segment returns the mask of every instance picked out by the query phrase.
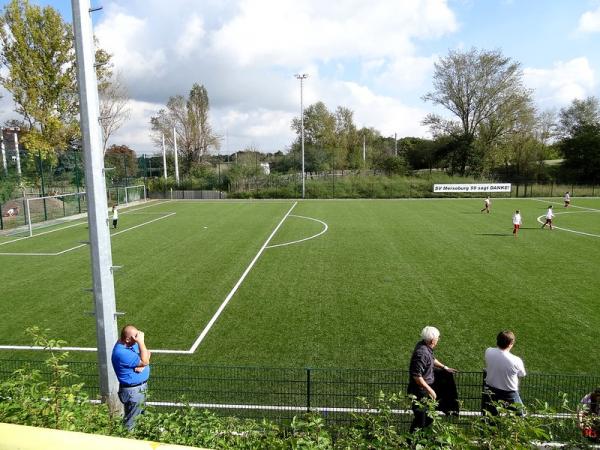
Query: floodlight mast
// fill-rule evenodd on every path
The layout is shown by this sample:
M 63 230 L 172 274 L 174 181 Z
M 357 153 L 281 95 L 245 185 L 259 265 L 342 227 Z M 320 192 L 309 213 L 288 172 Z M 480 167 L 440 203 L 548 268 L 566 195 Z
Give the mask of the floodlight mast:
M 163 164 L 164 176 L 165 182 L 167 179 L 167 165 L 166 158 L 165 141 L 164 132 L 162 135 L 162 152 Z
M 3 135 L 3 129 L 0 128 L 0 148 L 2 156 L 3 167 L 4 175 L 7 176 L 8 174 L 8 169 L 6 155 L 5 145 Z
M 179 178 L 178 154 L 176 129 L 174 126 L 173 128 L 173 137 L 174 153 L 175 175 L 175 180 L 178 187 L 179 188 L 180 179 Z
M 99 107 L 92 26 L 90 0 L 72 0 L 73 24 L 77 66 L 77 76 L 79 88 L 80 116 L 85 167 L 89 233 L 96 324 L 97 352 L 99 371 L 100 390 L 102 401 L 106 402 L 110 410 L 115 412 L 121 410 L 121 404 L 118 398 L 118 382 L 111 364 L 111 351 L 117 339 L 116 307 L 111 246 L 108 224 L 108 212 L 106 200 L 106 188 L 102 144 L 103 140 L 99 122 Z
M 301 147 L 302 169 L 302 198 L 305 199 L 305 162 L 304 139 L 304 120 L 303 97 L 303 83 L 306 78 L 308 78 L 308 74 L 295 74 L 295 76 L 300 82 L 300 89 L 301 99 L 300 104 L 301 108 Z

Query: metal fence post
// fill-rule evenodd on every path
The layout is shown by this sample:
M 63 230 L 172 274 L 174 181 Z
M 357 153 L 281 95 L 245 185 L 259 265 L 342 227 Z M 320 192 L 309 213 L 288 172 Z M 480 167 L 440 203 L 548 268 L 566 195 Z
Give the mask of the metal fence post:
M 311 408 L 311 370 L 310 368 L 306 368 L 306 404 L 307 412 L 310 412 Z
M 0 203 L 0 230 L 3 230 L 4 229 L 2 215 L 2 203 Z

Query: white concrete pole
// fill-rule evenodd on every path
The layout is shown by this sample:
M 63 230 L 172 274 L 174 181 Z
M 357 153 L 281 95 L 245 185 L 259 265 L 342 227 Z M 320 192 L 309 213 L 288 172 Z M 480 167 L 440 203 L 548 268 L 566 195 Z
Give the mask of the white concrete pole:
M 18 144 L 18 131 L 14 131 L 13 135 L 14 137 L 14 142 L 16 155 L 17 171 L 18 176 L 20 177 L 22 173 L 21 170 L 20 154 Z
M 300 104 L 301 118 L 301 147 L 302 169 L 302 198 L 305 199 L 305 150 L 304 127 L 303 102 L 303 82 L 308 76 L 308 74 L 296 74 L 295 77 L 300 80 L 300 86 L 301 100 Z
M 80 116 L 83 148 L 85 155 L 86 190 L 88 203 L 88 220 L 96 325 L 97 351 L 101 395 L 102 401 L 107 402 L 110 410 L 119 412 L 121 405 L 117 394 L 119 385 L 111 364 L 111 351 L 117 339 L 116 307 L 110 235 L 109 232 L 102 141 L 102 134 L 99 123 L 99 109 L 92 24 L 90 13 L 90 0 L 72 0 L 74 37 L 77 62 L 77 77 L 79 86 Z
M 4 174 L 7 175 L 8 173 L 8 169 L 6 156 L 6 152 L 4 140 L 3 135 L 3 131 L 4 130 L 0 129 L 0 146 L 2 155 L 2 159 Z
M 167 180 L 167 169 L 166 154 L 165 143 L 164 132 L 162 135 L 162 151 L 163 161 L 164 175 L 164 179 Z
M 176 130 L 174 126 L 173 130 L 173 134 L 174 152 L 175 173 L 176 184 L 179 185 L 179 177 L 178 156 L 178 151 L 177 147 Z

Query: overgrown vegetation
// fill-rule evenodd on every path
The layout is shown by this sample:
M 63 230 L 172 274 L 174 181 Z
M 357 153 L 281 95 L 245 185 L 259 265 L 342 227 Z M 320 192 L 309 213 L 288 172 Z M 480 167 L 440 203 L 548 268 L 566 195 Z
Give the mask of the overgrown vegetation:
M 549 418 L 557 412 L 540 403 L 533 414 L 519 415 L 520 412 L 499 407 L 499 417 L 483 416 L 451 420 L 435 413 L 435 402 L 429 401 L 425 403 L 433 420 L 432 426 L 413 434 L 407 433 L 407 421 L 411 418 L 396 411 L 409 409 L 411 400 L 403 395 L 380 393 L 374 405 L 362 398 L 362 413 L 352 413 L 349 425 L 338 426 L 330 424 L 319 414 L 311 413 L 295 417 L 287 423 L 219 416 L 211 412 L 190 407 L 167 411 L 149 407 L 139 419 L 132 433 L 128 433 L 117 417 L 111 417 L 105 405 L 92 404 L 84 392 L 82 383 L 72 383 L 76 376 L 65 362 L 69 354 L 58 350 L 64 341 L 47 338 L 46 332 L 32 326 L 27 331 L 33 339 L 33 343 L 47 348 L 50 356 L 46 360 L 44 373 L 24 367 L 16 371 L 7 379 L 0 382 L 0 422 L 116 436 L 123 436 L 166 443 L 221 449 L 254 449 L 258 448 L 281 449 L 396 449 L 400 448 L 429 449 L 523 449 L 536 448 L 536 442 L 559 439 L 578 448 L 586 448 L 590 442 L 579 436 L 574 415 L 565 397 L 561 411 L 571 415 L 559 420 Z

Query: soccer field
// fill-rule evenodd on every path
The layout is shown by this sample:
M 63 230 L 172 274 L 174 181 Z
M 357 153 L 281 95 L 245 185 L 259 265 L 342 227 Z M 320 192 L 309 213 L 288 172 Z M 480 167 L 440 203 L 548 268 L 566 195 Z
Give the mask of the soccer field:
M 600 290 L 600 199 L 578 199 L 566 210 L 558 199 L 493 199 L 491 214 L 481 214 L 482 199 L 430 199 L 426 200 L 380 200 L 156 202 L 121 210 L 118 231 L 111 230 L 114 264 L 124 267 L 115 273 L 117 310 L 125 312 L 118 324 L 133 323 L 145 332 L 155 362 L 248 366 L 299 367 L 405 368 L 423 325 L 436 325 L 443 333 L 435 354 L 445 363 L 462 370 L 481 370 L 485 348 L 494 344 L 498 330 L 512 328 L 518 337 L 514 353 L 523 357 L 530 372 L 594 373 L 600 356 L 596 338 L 600 314 L 597 304 Z M 45 229 L 28 239 L 0 235 L 0 345 L 31 345 L 23 330 L 32 324 L 51 329 L 50 336 L 64 338 L 71 347 L 94 348 L 95 330 L 92 295 L 83 289 L 91 287 L 88 250 L 86 222 L 82 220 Z M 540 222 L 549 204 L 554 204 L 557 230 L 542 230 Z M 517 238 L 512 235 L 511 215 L 520 208 L 524 222 Z M 2 348 L 0 358 L 29 357 L 34 353 Z M 92 352 L 72 352 L 75 357 L 94 359 Z

